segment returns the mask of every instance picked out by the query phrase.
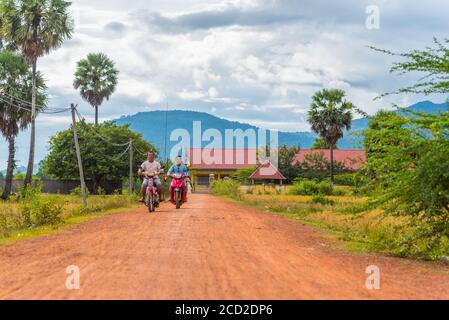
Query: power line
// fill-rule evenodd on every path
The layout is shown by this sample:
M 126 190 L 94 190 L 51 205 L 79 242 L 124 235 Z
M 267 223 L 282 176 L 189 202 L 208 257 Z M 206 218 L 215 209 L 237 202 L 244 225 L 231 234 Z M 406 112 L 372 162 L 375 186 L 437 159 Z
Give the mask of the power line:
M 128 143 L 128 146 L 119 156 L 113 157 L 106 156 L 109 158 L 113 160 L 118 160 L 122 158 L 130 149 L 131 145 L 131 143 Z
M 18 108 L 16 109 L 24 110 L 30 112 L 31 112 L 31 110 L 21 106 L 14 104 L 10 101 L 9 101 L 6 99 L 0 96 L 0 101 L 2 101 L 9 105 L 11 107 Z
M 133 146 L 135 151 L 141 155 L 146 157 L 148 155 L 146 153 L 139 150 L 135 145 L 135 143 Z
M 122 147 L 130 144 L 129 143 L 129 142 L 121 144 L 118 144 L 110 142 L 108 139 L 102 136 L 98 133 L 94 129 L 87 126 L 84 126 L 93 132 L 94 135 L 106 143 L 113 146 Z M 85 120 L 81 115 L 77 109 L 75 109 L 75 111 L 81 123 L 85 124 Z
M 30 112 L 32 111 L 32 110 L 26 107 L 16 104 L 12 103 L 9 99 L 17 99 L 20 103 L 20 99 L 18 99 L 12 96 L 6 96 L 0 94 L 0 100 L 8 104 L 9 106 L 14 107 L 18 109 L 23 110 Z M 38 111 L 38 113 L 43 114 L 55 114 L 64 113 L 70 111 L 70 107 L 66 107 L 68 108 L 46 108 L 42 111 Z M 50 110 L 50 111 L 48 111 L 46 110 Z M 55 110 L 53 111 L 51 111 L 51 110 Z M 36 106 L 39 107 L 41 106 Z
M 30 109 L 32 107 L 32 103 L 10 94 L 4 91 L 3 90 L 0 94 L 7 96 L 7 98 L 11 98 L 16 100 L 29 106 Z M 36 108 L 44 109 L 46 110 L 58 112 L 61 111 L 61 112 L 64 111 L 70 110 L 70 107 L 66 108 L 56 108 L 48 107 L 36 104 Z

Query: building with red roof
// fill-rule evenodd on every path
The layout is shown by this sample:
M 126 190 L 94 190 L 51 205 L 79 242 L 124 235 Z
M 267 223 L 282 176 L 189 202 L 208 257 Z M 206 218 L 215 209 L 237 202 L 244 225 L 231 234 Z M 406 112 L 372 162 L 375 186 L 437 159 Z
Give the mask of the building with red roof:
M 362 150 L 340 150 L 336 149 L 338 150 L 334 150 L 334 161 L 343 165 L 348 170 L 354 170 L 352 171 L 360 170 L 364 165 L 366 161 L 366 151 Z M 301 150 L 295 157 L 293 161 L 296 164 L 307 160 L 307 155 L 316 154 L 322 154 L 326 160 L 330 162 L 330 150 L 319 149 L 315 150 Z
M 186 155 L 190 165 L 189 169 L 192 181 L 195 186 L 208 186 L 210 183 L 210 178 L 212 175 L 216 179 L 221 179 L 229 176 L 240 169 L 247 169 L 254 168 L 258 165 L 256 149 L 241 149 L 199 148 L 194 148 L 187 150 Z
M 280 181 L 281 185 L 283 180 L 287 180 L 286 179 L 278 169 L 269 161 L 266 161 L 260 166 L 256 169 L 256 171 L 248 178 L 254 182 L 254 180 L 275 180 Z

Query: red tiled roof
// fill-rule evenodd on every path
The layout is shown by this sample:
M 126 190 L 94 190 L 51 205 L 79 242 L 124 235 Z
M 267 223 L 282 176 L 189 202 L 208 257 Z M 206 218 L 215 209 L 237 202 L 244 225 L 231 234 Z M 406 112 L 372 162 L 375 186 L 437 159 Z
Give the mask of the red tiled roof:
M 358 170 L 362 168 L 366 160 L 366 151 L 362 150 L 334 150 L 334 161 L 344 164 L 347 169 L 354 170 Z M 326 160 L 330 161 L 330 150 L 324 150 L 320 149 L 318 150 L 301 150 L 295 157 L 293 161 L 295 163 L 301 162 L 305 160 L 305 156 L 309 154 L 318 154 L 323 153 Z
M 187 155 L 192 169 L 215 170 L 235 170 L 249 168 L 256 166 L 258 164 L 257 159 L 257 149 L 229 149 L 207 148 L 199 149 L 201 148 L 194 148 L 187 151 Z
M 265 161 L 249 178 L 249 179 L 260 180 L 286 180 L 286 179 L 282 174 L 270 161 Z

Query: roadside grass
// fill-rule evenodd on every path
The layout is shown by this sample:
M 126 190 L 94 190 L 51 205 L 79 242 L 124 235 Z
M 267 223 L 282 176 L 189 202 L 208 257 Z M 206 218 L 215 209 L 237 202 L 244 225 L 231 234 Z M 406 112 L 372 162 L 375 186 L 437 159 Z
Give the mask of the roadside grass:
M 383 208 L 372 206 L 370 198 L 356 194 L 353 188 L 345 186 L 337 186 L 337 195 L 327 196 L 323 194 L 303 195 L 293 195 L 290 188 L 281 189 L 267 186 L 244 187 L 236 191 L 236 183 L 214 183 L 212 190 L 213 194 L 225 197 L 242 204 L 275 214 L 284 216 L 328 232 L 328 236 L 342 240 L 338 245 L 357 252 L 379 252 L 392 255 L 430 260 L 436 260 L 447 261 L 449 254 L 449 241 L 443 241 L 434 246 L 428 237 L 419 237 L 419 231 L 425 226 L 418 220 L 412 221 L 410 217 L 406 217 L 386 214 Z
M 354 251 L 363 252 L 370 252 L 374 251 L 397 255 L 396 246 L 397 240 L 401 233 L 405 231 L 406 219 L 397 217 L 385 216 L 383 210 L 378 208 L 359 213 L 360 208 L 364 208 L 369 198 L 352 195 L 340 196 L 327 196 L 327 200 L 332 200 L 333 205 L 325 205 L 313 202 L 313 196 L 273 195 L 263 195 L 245 194 L 239 202 L 262 210 L 290 218 L 312 226 L 321 230 L 331 232 L 337 238 L 344 241 L 344 247 Z
M 57 222 L 53 223 L 38 225 L 24 225 L 21 209 L 21 204 L 15 199 L 8 201 L 0 201 L 0 246 L 9 245 L 17 241 L 61 232 L 74 225 L 93 219 L 118 212 L 126 208 L 137 207 L 137 199 L 133 196 L 114 195 L 110 196 L 90 196 L 88 200 L 88 207 L 84 208 L 80 197 L 73 195 L 55 195 L 41 194 L 39 196 L 41 201 L 51 203 L 54 207 L 61 208 Z

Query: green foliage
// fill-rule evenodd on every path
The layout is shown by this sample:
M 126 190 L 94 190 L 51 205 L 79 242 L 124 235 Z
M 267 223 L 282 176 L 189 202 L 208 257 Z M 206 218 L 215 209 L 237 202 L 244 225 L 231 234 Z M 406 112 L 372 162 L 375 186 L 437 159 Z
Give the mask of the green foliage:
M 61 46 L 64 40 L 71 38 L 73 30 L 73 21 L 69 15 L 70 2 L 59 0 L 15 1 L 17 0 L 2 0 L 0 4 L 0 19 L 2 23 L 0 26 L 0 37 L 20 48 L 23 54 L 30 62 L 34 62 L 38 58 Z
M 0 238 L 3 237 L 8 237 L 11 235 L 11 231 L 15 228 L 17 228 L 20 223 L 18 217 L 11 208 L 4 208 L 0 214 Z
M 17 53 L 6 50 L 0 52 L 0 90 L 2 94 L 0 101 L 0 132 L 7 140 L 9 145 L 8 166 L 6 173 L 6 185 L 2 198 L 5 199 L 9 198 L 12 186 L 12 178 L 14 170 L 16 164 L 15 157 L 16 144 L 15 139 L 21 130 L 27 128 L 31 121 L 31 116 L 30 107 L 25 101 L 31 101 L 32 83 L 32 74 L 25 58 Z M 42 76 L 39 72 L 36 76 L 36 83 L 37 91 L 36 100 L 39 105 L 36 110 L 38 112 L 42 111 L 46 103 L 47 97 L 45 92 L 46 88 Z
M 231 180 L 233 179 L 228 179 L 226 180 L 217 180 L 212 183 L 211 187 L 211 191 L 214 195 L 227 196 L 228 196 L 236 200 L 241 200 L 243 196 L 243 194 L 241 190 L 241 186 L 238 182 Z
M 106 194 L 106 190 L 100 186 L 97 191 L 98 195 L 103 196 L 107 195 Z
M 334 177 L 334 181 L 336 185 L 355 187 L 357 189 L 361 188 L 366 182 L 366 178 L 364 175 L 364 171 L 362 170 L 363 171 L 352 173 L 345 173 L 339 174 Z
M 326 142 L 322 137 L 320 137 L 316 139 L 312 147 L 313 150 L 325 150 L 330 149 L 328 144 Z M 333 147 L 334 150 L 338 149 L 338 148 L 336 144 L 334 144 Z
M 294 157 L 299 153 L 300 149 L 299 147 L 293 147 L 295 146 L 289 147 L 283 145 L 279 150 L 279 170 L 287 180 L 286 179 L 285 183 L 291 183 L 295 178 L 299 176 L 300 172 L 300 167 L 297 163 L 293 163 Z
M 98 135 L 103 137 L 113 144 L 122 144 L 127 143 L 132 137 L 134 146 L 142 152 L 151 149 L 156 150 L 155 147 L 143 139 L 141 135 L 130 130 L 128 126 L 118 126 L 112 123 L 104 123 L 97 126 L 83 122 L 77 124 L 81 155 L 83 161 L 85 177 L 88 180 L 93 180 L 98 187 L 102 181 L 120 181 L 125 177 L 129 177 L 129 162 L 127 153 L 123 154 L 125 147 L 112 145 L 100 139 Z M 76 157 L 72 129 L 67 129 L 50 138 L 50 144 L 49 153 L 44 161 L 44 173 L 49 174 L 59 179 L 79 179 L 79 172 Z M 135 152 L 134 157 L 133 168 L 136 168 L 146 159 Z M 121 158 L 116 157 L 122 154 Z
M 353 113 L 356 112 L 364 115 L 366 114 L 350 102 L 345 99 L 346 94 L 343 90 L 335 89 L 324 89 L 314 94 L 312 100 L 311 108 L 308 115 L 308 120 L 311 125 L 313 131 L 320 135 L 327 146 L 335 146 L 344 134 L 344 130 L 350 130 L 352 125 Z M 331 160 L 330 166 L 330 175 L 331 183 L 333 183 L 334 167 L 334 162 Z M 333 158 L 333 150 L 331 147 L 331 159 Z
M 20 193 L 19 213 L 20 223 L 20 227 L 33 228 L 46 225 L 56 225 L 62 221 L 61 215 L 63 211 L 63 204 L 59 203 L 50 197 L 42 197 L 41 192 L 41 186 L 35 187 L 30 185 L 26 188 L 22 188 L 19 193 Z
M 71 38 L 73 30 L 73 21 L 70 17 L 69 9 L 71 2 L 60 0 L 31 0 L 27 1 L 7 0 L 1 0 L 0 5 L 0 38 L 8 43 L 9 47 L 20 49 L 23 55 L 32 66 L 32 90 L 28 92 L 38 96 L 39 90 L 39 73 L 36 72 L 38 58 L 61 46 L 64 40 Z M 25 184 L 29 184 L 32 179 L 34 159 L 35 141 L 30 142 L 30 156 L 28 162 L 28 169 Z M 38 108 L 39 100 L 24 100 L 27 101 L 32 101 L 32 110 Z M 33 137 L 35 132 L 35 121 L 31 121 L 31 131 Z
M 327 160 L 324 155 L 324 152 L 315 152 L 306 155 L 302 161 L 297 164 L 299 168 L 299 172 L 298 176 L 299 178 L 319 180 L 319 181 L 323 181 L 328 178 L 328 173 L 330 169 L 330 161 Z M 333 171 L 337 173 L 342 173 L 345 169 L 343 164 L 338 162 L 334 161 Z
M 324 89 L 314 94 L 310 112 L 309 113 L 308 120 L 312 126 L 312 130 L 321 136 L 328 146 L 337 144 L 338 140 L 343 137 L 343 129 L 350 130 L 353 116 L 352 113 L 358 109 L 350 102 L 345 100 L 345 92 L 337 89 Z
M 71 196 L 82 197 L 82 191 L 80 186 L 77 187 L 71 190 L 70 194 Z M 87 196 L 89 195 L 89 191 L 86 187 L 86 194 Z
M 118 75 L 119 73 L 115 66 L 114 62 L 103 53 L 90 53 L 87 58 L 79 61 L 77 65 L 77 69 L 75 74 L 74 87 L 75 89 L 80 90 L 81 97 L 94 107 L 96 108 L 95 123 L 98 123 L 98 107 L 102 104 L 105 99 L 108 100 L 115 90 L 118 82 Z
M 370 171 L 372 177 L 370 184 L 374 190 L 377 203 L 384 205 L 387 214 L 391 214 L 412 217 L 411 223 L 417 225 L 407 237 L 403 237 L 400 246 L 407 255 L 411 249 L 420 251 L 422 256 L 427 251 L 431 255 L 449 235 L 449 116 L 448 112 L 439 115 L 419 114 L 415 113 L 413 118 L 400 116 L 393 113 L 381 112 L 374 117 L 365 133 L 366 137 L 365 142 L 368 153 L 368 160 L 367 167 Z
M 25 173 L 18 173 L 14 175 L 13 179 L 18 181 L 22 181 L 25 180 Z
M 247 185 L 250 184 L 249 178 L 251 175 L 257 168 L 255 165 L 254 167 L 241 169 L 238 170 L 232 174 L 230 176 L 231 179 L 243 185 Z
M 335 201 L 331 199 L 327 198 L 321 194 L 318 194 L 313 196 L 311 201 L 313 204 L 330 205 L 335 205 Z
M 333 193 L 333 189 L 328 183 L 324 181 L 320 182 L 317 182 L 313 180 L 303 180 L 299 182 L 298 182 L 289 190 L 289 194 L 292 195 L 306 195 L 310 196 L 315 195 L 332 195 Z

